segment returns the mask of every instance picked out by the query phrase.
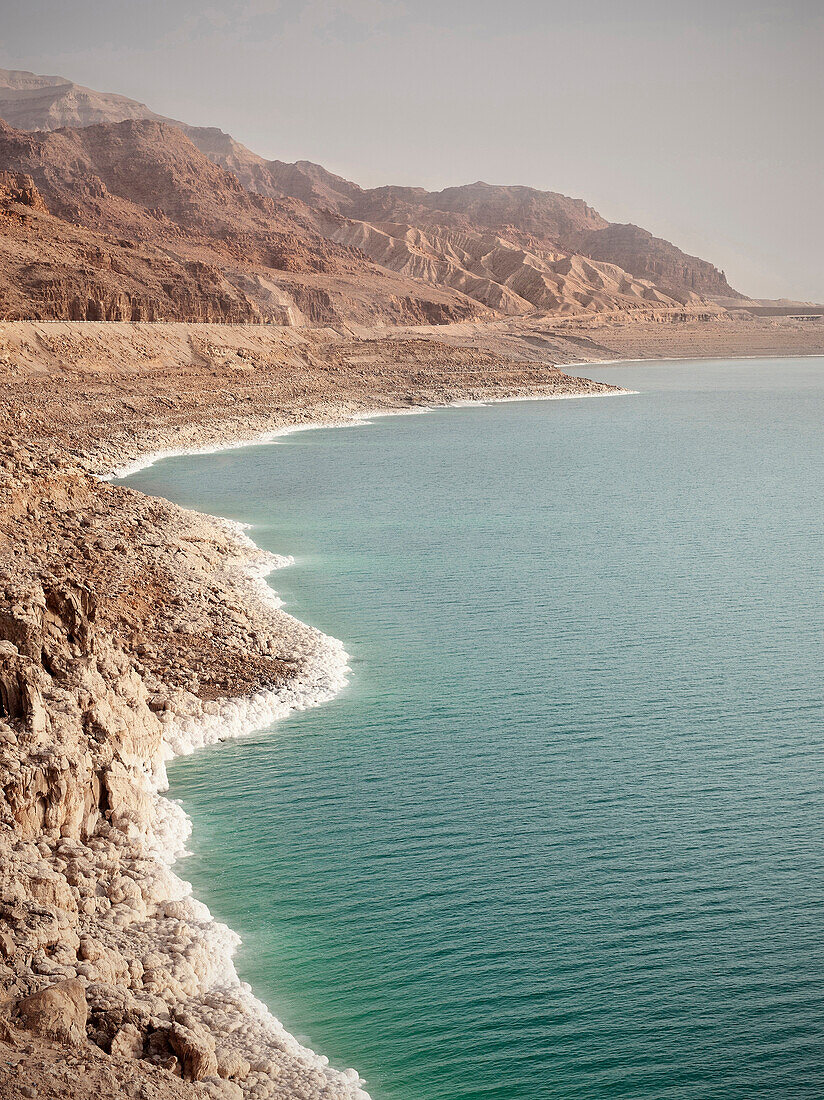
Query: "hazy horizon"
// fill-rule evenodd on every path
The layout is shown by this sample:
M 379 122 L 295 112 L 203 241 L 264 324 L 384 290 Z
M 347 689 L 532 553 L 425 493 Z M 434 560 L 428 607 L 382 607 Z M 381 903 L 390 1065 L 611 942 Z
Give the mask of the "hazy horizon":
M 824 12 L 816 2 L 695 4 L 688 8 L 639 0 L 620 7 L 596 0 L 580 12 L 563 5 L 516 0 L 509 4 L 388 0 L 239 0 L 203 8 L 192 0 L 150 0 L 139 7 L 116 0 L 102 9 L 89 0 L 63 6 L 52 0 L 33 0 L 23 9 L 7 5 L 0 65 L 55 76 L 144 101 L 152 110 L 198 125 L 216 125 L 267 158 L 312 160 L 367 187 L 395 183 L 436 189 L 476 181 L 525 185 L 583 198 L 611 221 L 635 223 L 724 269 L 733 287 L 753 296 L 824 300 L 824 222 L 819 207 L 824 164 L 818 110 L 824 100 Z

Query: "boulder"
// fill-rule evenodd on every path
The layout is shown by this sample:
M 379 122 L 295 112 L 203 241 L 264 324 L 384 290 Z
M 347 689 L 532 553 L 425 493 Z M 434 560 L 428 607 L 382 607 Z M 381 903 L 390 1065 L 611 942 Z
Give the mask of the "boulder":
M 23 1027 L 56 1041 L 78 1045 L 85 1043 L 88 1009 L 83 983 L 76 979 L 68 979 L 21 999 L 16 1006 L 16 1013 Z
M 177 1022 L 171 1029 L 168 1035 L 169 1044 L 179 1059 L 184 1080 L 200 1081 L 209 1076 L 218 1077 L 218 1068 L 214 1039 L 202 1028 L 185 1027 Z
M 241 1054 L 236 1051 L 218 1051 L 218 1073 L 220 1077 L 225 1079 L 232 1078 L 242 1079 L 248 1075 L 250 1071 L 250 1063 Z

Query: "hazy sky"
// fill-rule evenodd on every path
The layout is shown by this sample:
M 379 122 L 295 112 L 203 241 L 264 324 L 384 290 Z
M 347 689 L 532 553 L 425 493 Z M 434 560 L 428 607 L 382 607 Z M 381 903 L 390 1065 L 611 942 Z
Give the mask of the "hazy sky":
M 635 222 L 724 268 L 732 284 L 752 295 L 824 300 L 824 3 L 820 0 L 690 0 L 587 0 L 256 0 L 206 3 L 198 0 L 0 0 L 0 66 L 63 75 L 85 85 L 138 98 L 159 112 L 196 124 L 217 125 L 268 158 L 314 160 L 366 186 L 397 182 L 435 189 L 464 182 L 521 183 L 585 198 L 610 220 Z

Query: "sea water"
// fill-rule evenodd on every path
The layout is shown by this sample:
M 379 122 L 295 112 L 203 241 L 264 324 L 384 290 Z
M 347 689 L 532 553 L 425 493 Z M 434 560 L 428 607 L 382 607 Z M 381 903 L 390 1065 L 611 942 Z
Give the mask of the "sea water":
M 129 480 L 144 491 L 252 524 L 255 542 L 296 562 L 271 578 L 290 612 L 342 640 L 352 658 L 351 686 L 330 704 L 173 764 L 172 791 L 194 819 L 193 854 L 177 867 L 217 916 L 243 935 L 237 969 L 288 1028 L 338 1065 L 356 1065 L 376 1100 L 536 1100 L 540 1098 L 816 1098 L 824 1096 L 824 731 L 822 727 L 822 537 L 824 525 L 824 360 L 807 359 L 629 365 L 580 371 L 641 392 L 608 400 L 540 401 L 446 410 L 288 436 L 274 444 L 162 462 Z

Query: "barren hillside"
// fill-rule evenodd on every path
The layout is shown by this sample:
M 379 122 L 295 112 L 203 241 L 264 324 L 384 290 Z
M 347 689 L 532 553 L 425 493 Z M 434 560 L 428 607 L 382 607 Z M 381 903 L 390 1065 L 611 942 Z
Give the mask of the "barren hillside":
M 237 290 L 238 282 L 224 266 L 232 260 L 265 268 L 323 275 L 313 291 L 330 293 L 328 276 L 387 277 L 386 292 L 392 301 L 372 313 L 394 323 L 408 309 L 394 305 L 395 299 L 423 302 L 411 308 L 432 320 L 438 312 L 445 321 L 490 310 L 507 316 L 538 311 L 564 314 L 634 308 L 643 303 L 695 306 L 707 295 L 737 296 L 720 270 L 639 228 L 611 224 L 582 200 L 521 186 L 495 186 L 480 182 L 436 192 L 401 185 L 365 189 L 308 161 L 265 160 L 218 129 L 192 126 L 157 115 L 144 105 L 116 94 L 96 92 L 61 78 L 0 69 L 0 116 L 19 129 L 44 132 L 42 137 L 2 142 L 0 168 L 32 175 L 52 212 L 95 230 L 127 232 L 144 241 L 166 247 L 170 234 L 189 258 L 199 243 L 199 262 L 215 263 Z M 283 311 L 282 291 L 248 294 L 251 312 L 272 320 Z M 325 319 L 364 320 L 363 308 L 320 307 L 315 293 L 314 314 Z M 404 276 L 403 288 L 388 274 Z M 285 308 L 304 312 L 296 301 Z M 441 298 L 422 287 L 439 288 Z

